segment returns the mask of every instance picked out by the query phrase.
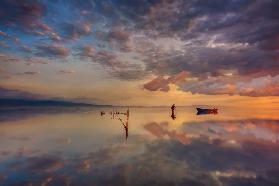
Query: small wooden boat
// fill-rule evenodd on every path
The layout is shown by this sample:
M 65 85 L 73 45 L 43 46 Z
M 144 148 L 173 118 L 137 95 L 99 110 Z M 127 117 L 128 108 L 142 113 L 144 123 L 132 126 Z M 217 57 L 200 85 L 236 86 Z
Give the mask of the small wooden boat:
M 196 108 L 198 112 L 197 114 L 199 115 L 200 114 L 218 114 L 218 109 L 215 108 L 211 109 Z

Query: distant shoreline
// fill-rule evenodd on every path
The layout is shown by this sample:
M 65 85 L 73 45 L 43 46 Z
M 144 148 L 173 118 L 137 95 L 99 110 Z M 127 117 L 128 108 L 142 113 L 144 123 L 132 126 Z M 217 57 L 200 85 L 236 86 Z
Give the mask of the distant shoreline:
M 113 106 L 111 105 L 101 105 L 85 103 L 79 103 L 67 101 L 55 100 L 40 100 L 22 99 L 0 99 L 0 108 L 4 107 L 8 108 L 6 107 L 82 107 L 104 107 Z

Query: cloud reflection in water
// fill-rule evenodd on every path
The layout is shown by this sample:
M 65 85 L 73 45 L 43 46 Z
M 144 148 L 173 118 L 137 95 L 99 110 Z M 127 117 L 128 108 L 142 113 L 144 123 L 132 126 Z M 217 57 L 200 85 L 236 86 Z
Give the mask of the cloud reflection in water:
M 0 170 L 0 181 L 2 185 L 47 185 L 51 186 L 78 185 L 183 185 L 278 185 L 279 181 L 277 177 L 279 170 L 279 145 L 278 141 L 279 125 L 279 120 L 257 119 L 233 119 L 194 121 L 185 121 L 178 125 L 173 126 L 172 120 L 164 121 L 157 118 L 143 119 L 139 120 L 140 117 L 146 118 L 144 108 L 140 111 L 132 113 L 129 123 L 130 131 L 129 141 L 123 141 L 123 126 L 116 120 L 101 118 L 98 111 L 93 111 L 86 115 L 66 113 L 63 117 L 58 115 L 45 117 L 38 129 L 39 136 L 31 137 L 36 142 L 28 147 L 29 151 L 18 156 L 18 152 L 1 148 L 0 159 L 1 163 Z M 30 141 L 22 141 L 24 132 L 12 134 L 13 138 L 3 142 L 1 147 L 11 139 L 14 143 L 27 145 Z M 50 133 L 44 133 L 48 128 L 53 127 L 50 121 L 55 124 L 61 138 L 52 137 Z M 102 146 L 94 147 L 94 140 L 103 140 Z M 30 126 L 21 130 L 34 130 L 34 124 Z M 11 121 L 16 125 L 21 125 L 23 121 Z M 13 128 L 4 124 L 0 126 L 4 131 L 4 127 Z M 7 138 L 10 134 L 4 134 L 1 138 Z M 90 143 L 92 148 L 83 149 L 79 146 L 90 147 Z M 67 153 L 70 148 L 75 153 Z M 76 129 L 78 123 L 82 130 Z M 64 143 L 70 139 L 72 143 Z M 33 150 L 41 147 L 37 152 Z M 67 120 L 65 125 L 61 122 Z M 84 130 L 92 132 L 85 133 Z M 62 125 L 61 130 L 58 125 Z M 103 133 L 99 137 L 98 133 Z

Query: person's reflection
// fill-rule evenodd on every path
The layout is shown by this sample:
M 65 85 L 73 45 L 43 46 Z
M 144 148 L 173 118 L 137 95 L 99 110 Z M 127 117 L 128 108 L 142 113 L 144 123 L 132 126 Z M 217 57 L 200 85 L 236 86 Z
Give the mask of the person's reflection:
M 173 113 L 172 112 L 171 117 L 174 121 L 176 119 L 176 115 Z

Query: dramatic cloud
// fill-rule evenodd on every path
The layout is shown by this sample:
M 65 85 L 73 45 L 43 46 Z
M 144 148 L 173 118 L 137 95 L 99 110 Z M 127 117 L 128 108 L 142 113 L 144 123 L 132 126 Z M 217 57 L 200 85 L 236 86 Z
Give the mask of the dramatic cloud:
M 46 1 L 28 0 L 19 2 L 3 0 L 0 5 L 0 37 L 4 39 L 0 43 L 4 56 L 14 52 L 21 58 L 40 56 L 55 58 L 69 56 L 66 60 L 74 59 L 78 63 L 84 60 L 99 64 L 104 67 L 104 73 L 121 80 L 142 80 L 147 77 L 158 77 L 148 82 L 142 84 L 146 90 L 155 91 L 169 91 L 169 84 L 176 84 L 180 90 L 188 92 L 213 95 L 218 94 L 257 96 L 276 96 L 278 91 L 275 87 L 279 70 L 278 55 L 279 41 L 278 2 L 274 0 L 236 0 L 232 1 L 220 0 L 214 0 L 209 2 L 202 0 L 177 1 L 159 0 L 136 0 L 131 2 L 127 0 L 116 0 L 108 1 L 86 0 L 82 2 L 68 1 Z M 187 72 L 187 77 L 173 83 L 169 77 L 173 77 L 183 71 Z

